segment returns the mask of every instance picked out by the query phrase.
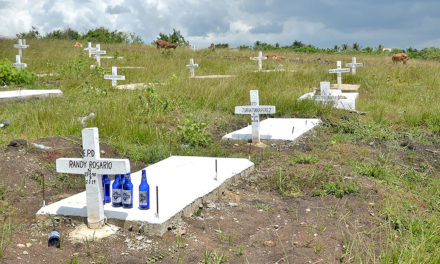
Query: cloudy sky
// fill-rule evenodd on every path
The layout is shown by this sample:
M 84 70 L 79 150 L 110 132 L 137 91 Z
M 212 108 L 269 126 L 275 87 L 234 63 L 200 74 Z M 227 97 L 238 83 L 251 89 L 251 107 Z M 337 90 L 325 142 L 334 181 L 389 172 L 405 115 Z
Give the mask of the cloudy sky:
M 133 32 L 142 37 L 145 43 L 155 40 L 160 32 L 167 34 L 171 33 L 173 28 L 180 30 L 185 38 L 198 47 L 209 46 L 210 42 L 219 43 L 228 43 L 233 47 L 244 44 L 251 45 L 258 40 L 272 44 L 277 42 L 283 45 L 290 45 L 294 40 L 324 48 L 336 45 L 358 43 L 363 47 L 377 47 L 379 43 L 386 47 L 407 48 L 411 46 L 418 48 L 435 46 L 440 48 L 440 0 L 413 1 L 409 0 L 371 0 L 367 1 L 353 0 L 233 0 L 210 1 L 206 0 L 66 0 L 61 1 L 51 0 L 0 0 L 0 37 L 14 37 L 17 33 L 29 31 L 33 25 L 43 34 L 54 30 L 70 27 L 80 32 L 103 26 L 111 30 Z

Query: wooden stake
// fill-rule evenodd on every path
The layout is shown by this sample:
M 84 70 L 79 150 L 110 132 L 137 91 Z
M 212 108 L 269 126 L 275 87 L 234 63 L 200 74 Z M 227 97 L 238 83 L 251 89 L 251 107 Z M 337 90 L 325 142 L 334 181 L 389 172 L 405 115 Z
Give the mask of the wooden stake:
M 215 179 L 217 182 L 218 178 L 218 166 L 217 159 L 215 159 Z
M 158 192 L 159 194 L 158 187 L 157 185 L 156 188 L 156 217 L 160 218 L 159 217 L 159 197 Z

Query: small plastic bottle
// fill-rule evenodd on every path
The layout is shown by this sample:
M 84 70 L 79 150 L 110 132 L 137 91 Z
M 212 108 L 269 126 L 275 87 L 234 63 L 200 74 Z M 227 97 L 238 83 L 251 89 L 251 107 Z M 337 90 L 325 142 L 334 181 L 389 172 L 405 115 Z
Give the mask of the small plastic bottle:
M 53 247 L 60 248 L 60 235 L 58 231 L 54 229 L 50 234 L 49 236 L 48 243 L 48 247 Z
M 131 183 L 130 174 L 131 173 L 127 173 L 125 176 L 125 181 L 122 187 L 122 206 L 125 208 L 132 208 L 133 206 L 133 184 Z
M 115 179 L 112 186 L 112 206 L 117 207 L 123 206 L 122 205 L 122 187 L 119 174 L 115 174 Z
M 145 169 L 143 170 L 142 171 L 142 175 L 141 182 L 139 186 L 139 209 L 145 210 L 150 208 L 150 195 L 149 186 L 146 177 L 146 173 Z

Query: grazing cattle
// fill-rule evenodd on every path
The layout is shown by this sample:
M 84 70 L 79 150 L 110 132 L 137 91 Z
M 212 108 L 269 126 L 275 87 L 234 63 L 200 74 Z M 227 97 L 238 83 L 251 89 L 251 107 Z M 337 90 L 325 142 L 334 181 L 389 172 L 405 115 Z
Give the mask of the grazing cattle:
M 284 56 L 272 55 L 271 59 L 272 57 L 272 60 L 283 60 L 286 58 Z
M 210 49 L 213 53 L 215 50 L 215 44 L 213 43 L 211 43 L 210 48 Z
M 81 44 L 82 43 L 76 42 L 74 46 L 75 47 L 83 47 L 83 45 Z
M 169 49 L 171 48 L 176 49 L 177 45 L 166 41 L 161 40 L 157 40 L 156 43 L 157 45 L 157 49 L 162 48 Z
M 404 53 L 397 53 L 392 56 L 392 59 L 393 63 L 403 62 L 403 64 L 407 64 L 406 63 L 408 59 L 408 54 Z

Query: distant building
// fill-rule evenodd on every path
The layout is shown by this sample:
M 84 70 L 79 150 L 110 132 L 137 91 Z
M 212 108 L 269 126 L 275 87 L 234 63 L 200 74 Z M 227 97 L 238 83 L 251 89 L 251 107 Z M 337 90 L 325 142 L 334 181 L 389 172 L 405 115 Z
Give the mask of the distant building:
M 382 51 L 385 52 L 390 52 L 393 50 L 390 48 L 383 48 Z

